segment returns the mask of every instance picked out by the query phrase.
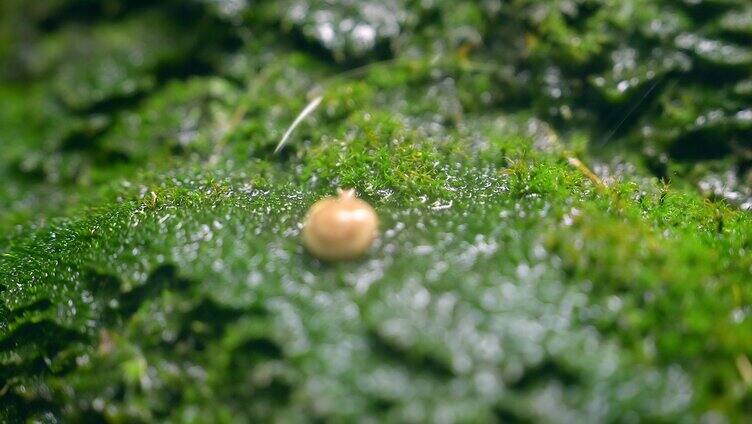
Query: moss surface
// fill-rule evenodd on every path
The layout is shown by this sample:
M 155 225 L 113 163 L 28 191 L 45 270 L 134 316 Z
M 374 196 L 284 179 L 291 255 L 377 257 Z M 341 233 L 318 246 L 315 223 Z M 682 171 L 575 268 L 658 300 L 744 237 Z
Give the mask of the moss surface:
M 0 4 L 0 146 L 0 420 L 14 422 L 234 422 L 261 421 L 526 422 L 744 422 L 752 419 L 752 235 L 750 153 L 752 56 L 749 5 L 744 1 L 525 1 L 499 2 L 325 1 L 253 2 L 210 0 L 145 2 L 62 0 L 42 4 L 13 0 Z M 324 265 L 305 253 L 299 241 L 300 223 L 309 205 L 340 187 L 353 187 L 378 210 L 383 227 L 376 245 L 363 261 Z M 300 111 L 318 95 L 324 100 L 278 154 L 274 148 Z

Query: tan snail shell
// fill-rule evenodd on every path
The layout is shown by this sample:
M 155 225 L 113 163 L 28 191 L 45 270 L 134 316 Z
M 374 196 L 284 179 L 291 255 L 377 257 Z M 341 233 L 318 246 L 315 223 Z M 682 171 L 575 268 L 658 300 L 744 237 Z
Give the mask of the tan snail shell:
M 322 260 L 329 261 L 337 261 L 357 259 L 365 254 L 372 244 L 378 232 L 378 218 L 374 209 L 366 202 L 357 198 L 354 190 L 340 191 L 338 197 L 328 197 L 317 202 L 309 209 L 302 231 L 303 243 L 310 253 Z

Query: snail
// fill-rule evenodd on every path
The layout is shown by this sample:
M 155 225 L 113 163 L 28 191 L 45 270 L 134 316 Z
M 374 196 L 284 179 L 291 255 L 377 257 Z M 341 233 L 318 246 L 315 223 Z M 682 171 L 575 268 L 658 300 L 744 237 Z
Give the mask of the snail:
M 338 197 L 328 197 L 318 201 L 309 209 L 303 225 L 302 234 L 303 243 L 310 253 L 322 260 L 329 261 L 340 261 L 357 259 L 365 254 L 372 244 L 378 232 L 378 218 L 374 209 L 366 202 L 357 198 L 353 189 L 339 191 Z

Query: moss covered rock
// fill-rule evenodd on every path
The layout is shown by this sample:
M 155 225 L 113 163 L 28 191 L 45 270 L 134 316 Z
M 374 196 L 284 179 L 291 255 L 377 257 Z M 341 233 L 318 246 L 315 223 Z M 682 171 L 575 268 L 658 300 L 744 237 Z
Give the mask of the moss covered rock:
M 1 73 L 0 93 L 8 105 L 0 110 L 0 331 L 0 420 L 12 422 L 234 422 L 260 421 L 527 422 L 746 422 L 752 417 L 752 286 L 752 216 L 744 209 L 750 201 L 748 7 L 743 1 L 379 2 L 321 1 L 257 2 L 229 1 L 91 2 L 63 0 L 41 7 L 14 0 L 0 6 L 14 25 L 0 30 L 0 62 L 15 67 Z M 380 236 L 364 260 L 332 265 L 307 255 L 298 237 L 307 207 L 342 187 L 352 187 L 378 211 Z M 301 111 L 319 97 L 321 103 L 277 153 L 278 143 Z

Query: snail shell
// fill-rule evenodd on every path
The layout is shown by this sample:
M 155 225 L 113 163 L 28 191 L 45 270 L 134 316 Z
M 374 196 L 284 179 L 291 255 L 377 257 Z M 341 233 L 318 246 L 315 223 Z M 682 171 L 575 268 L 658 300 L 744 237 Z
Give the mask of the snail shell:
M 317 202 L 309 209 L 302 232 L 303 243 L 310 253 L 322 260 L 333 261 L 351 260 L 363 256 L 371 246 L 377 234 L 378 228 L 378 218 L 374 209 L 366 202 L 355 197 L 354 190 L 340 191 L 338 197 L 325 198 Z

